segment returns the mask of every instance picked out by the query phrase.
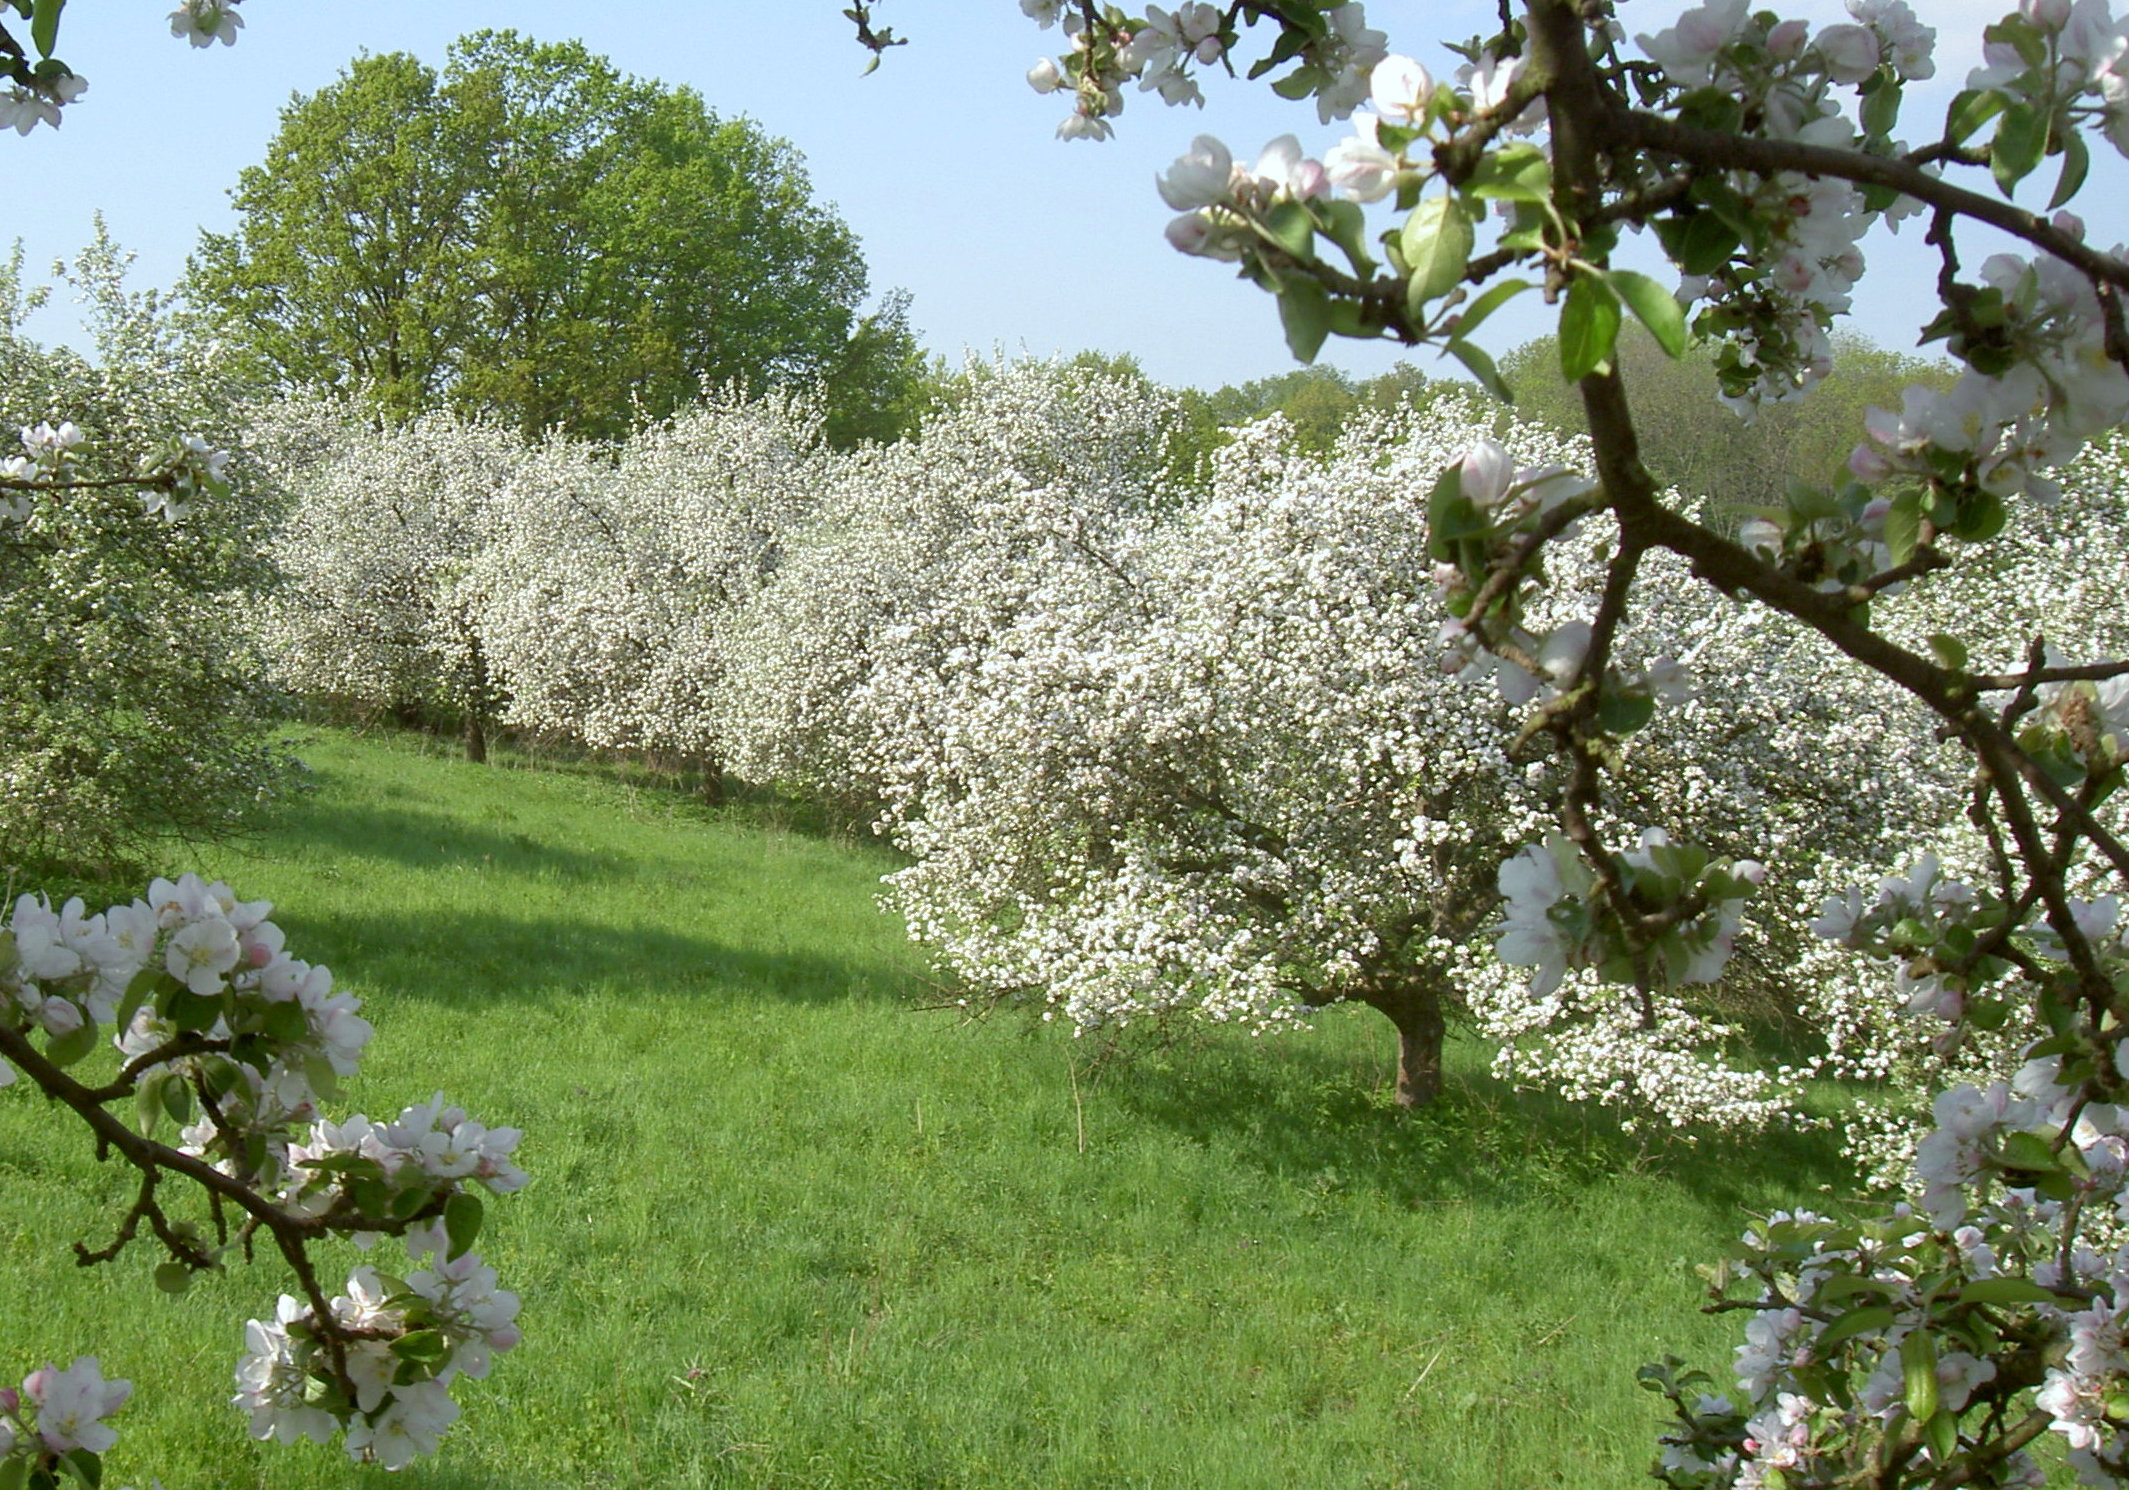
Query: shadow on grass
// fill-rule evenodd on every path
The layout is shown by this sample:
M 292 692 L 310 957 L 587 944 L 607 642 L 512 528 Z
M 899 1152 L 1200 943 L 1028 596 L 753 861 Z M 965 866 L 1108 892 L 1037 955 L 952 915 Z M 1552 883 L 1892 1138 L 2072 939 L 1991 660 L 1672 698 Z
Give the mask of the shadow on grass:
M 282 840 L 342 857 L 390 860 L 413 868 L 431 869 L 455 863 L 481 863 L 503 873 L 533 874 L 545 871 L 567 879 L 613 878 L 627 874 L 630 866 L 623 857 L 568 849 L 531 836 L 482 826 L 440 811 L 374 805 L 340 799 L 327 803 L 299 805 L 288 817 L 277 836 Z
M 747 946 L 669 930 L 593 926 L 564 917 L 518 918 L 494 912 L 466 914 L 408 908 L 387 913 L 335 913 L 319 919 L 292 916 L 283 923 L 308 959 L 333 965 L 359 994 L 417 997 L 471 1010 L 541 1003 L 607 987 L 705 995 L 747 995 L 808 1004 L 895 997 L 908 970 L 890 958 L 829 958 L 786 949 Z
M 863 849 L 892 850 L 870 830 L 881 804 L 864 799 L 831 800 L 819 794 L 754 783 L 728 774 L 721 777 L 721 795 L 707 794 L 702 770 L 661 768 L 624 754 L 597 751 L 564 742 L 516 739 L 505 732 L 491 738 L 490 767 L 498 772 L 516 770 L 595 783 L 656 800 L 668 815 L 681 820 L 781 833 Z M 358 727 L 344 721 L 338 726 L 366 743 L 447 761 L 463 761 L 462 752 L 451 734 L 372 720 Z
M 1821 1183 L 1850 1189 L 1853 1171 L 1839 1156 L 1836 1134 L 1774 1130 L 1744 1135 L 1708 1134 L 1692 1145 L 1668 1134 L 1624 1132 L 1616 1114 L 1541 1092 L 1519 1091 L 1479 1070 L 1474 1049 L 1452 1050 L 1452 1070 L 1437 1101 L 1409 1113 L 1395 1109 L 1377 1074 L 1349 1050 L 1329 1050 L 1300 1035 L 1235 1047 L 1178 1048 L 1150 1057 L 1120 1059 L 1098 1077 L 1105 1096 L 1144 1121 L 1164 1126 L 1206 1146 L 1223 1148 L 1280 1180 L 1332 1190 L 1366 1189 L 1402 1207 L 1561 1199 L 1620 1173 L 1690 1174 L 1696 1199 L 1726 1213 L 1767 1205 L 1771 1195 L 1810 1195 Z

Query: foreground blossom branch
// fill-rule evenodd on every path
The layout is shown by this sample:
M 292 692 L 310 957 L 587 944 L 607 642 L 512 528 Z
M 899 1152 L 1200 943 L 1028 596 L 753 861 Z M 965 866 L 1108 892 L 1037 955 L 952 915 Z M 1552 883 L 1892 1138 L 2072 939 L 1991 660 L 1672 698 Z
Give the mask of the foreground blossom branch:
M 1501 961 L 1533 970 L 1528 996 L 1546 1000 L 1575 975 L 1638 989 L 1650 1020 L 1653 990 L 1712 981 L 1730 960 L 1733 909 L 1765 875 L 1753 860 L 1722 866 L 1652 823 L 1639 850 L 1616 853 L 1597 819 L 1628 798 L 1618 775 L 1636 740 L 1692 696 L 1681 666 L 1617 669 L 1615 640 L 1651 622 L 1653 572 L 1680 560 L 1716 592 L 1767 607 L 1917 702 L 1966 756 L 1965 811 L 1937 825 L 1956 864 L 1925 850 L 1900 873 L 1835 892 L 1811 929 L 1876 968 L 1947 1078 L 1913 1154 L 1912 1201 L 1853 1220 L 1776 1215 L 1747 1235 L 1742 1263 L 1715 1270 L 1716 1308 L 1751 1314 L 1735 1369 L 1742 1403 L 1672 1360 L 1644 1374 L 1678 1414 L 1657 1472 L 1673 1486 L 2038 1485 L 2034 1442 L 2059 1433 L 2082 1483 L 2129 1485 L 2129 1352 L 2117 1320 L 2129 1303 L 2129 1132 L 2129 952 L 2117 921 L 2129 883 L 2119 792 L 2129 766 L 2129 669 L 2118 627 L 2084 657 L 2057 655 L 2022 618 L 2018 587 L 2051 583 L 2041 571 L 1989 583 L 1986 554 L 2022 516 L 2009 503 L 2058 501 L 2060 470 L 2129 415 L 2128 254 L 2090 244 L 2072 212 L 2096 143 L 2129 154 L 2129 25 L 2106 0 L 2027 0 L 1986 30 L 1983 60 L 1924 144 L 1897 139 L 1905 87 L 1935 75 L 1934 34 L 1902 0 L 1850 0 L 1851 19 L 1818 26 L 1714 0 L 1631 42 L 1609 6 L 1524 0 L 1449 83 L 1390 49 L 1356 6 L 1265 6 L 1281 40 L 1257 71 L 1269 73 L 1331 35 L 1348 41 L 1344 71 L 1281 78 L 1329 119 L 1371 104 L 1320 163 L 1282 139 L 1248 170 L 1208 135 L 1161 180 L 1177 248 L 1233 263 L 1277 299 L 1290 346 L 1305 361 L 1332 335 L 1435 340 L 1496 391 L 1507 391 L 1471 333 L 1534 278 L 1558 310 L 1561 373 L 1583 394 L 1594 480 L 1574 514 L 1511 486 L 1499 451 L 1480 441 L 1438 477 L 1429 505 L 1430 547 L 1458 670 L 1526 709 L 1517 742 L 1548 742 L 1560 763 L 1560 834 L 1520 847 L 1501 868 Z M 1952 387 L 1910 387 L 1899 410 L 1870 410 L 1841 482 L 1795 482 L 1785 503 L 1727 527 L 1694 518 L 1643 469 L 1616 346 L 1629 317 L 1676 356 L 1696 337 L 1714 344 L 1727 400 L 1741 410 L 1807 393 L 1831 368 L 1833 327 L 1864 271 L 1863 232 L 1927 210 L 1943 311 L 1922 331 L 1961 364 Z M 1061 133 L 1100 138 L 1132 77 L 1172 101 L 1197 102 L 1189 67 L 1232 55 L 1233 14 L 1084 12 L 1068 63 L 1030 79 L 1071 78 L 1078 112 Z M 1680 276 L 1677 290 L 1611 262 L 1619 225 L 1651 227 Z M 1596 525 L 1612 559 L 1601 594 L 1569 589 L 1563 539 Z M 1958 234 L 1977 223 L 2008 232 L 2023 251 L 1963 266 Z M 2060 167 L 2043 212 L 2015 205 L 2015 191 L 2050 160 Z M 1167 39 L 1190 23 L 1208 28 L 1203 60 Z M 1397 220 L 1371 236 L 1365 209 L 1388 203 Z M 1994 193 L 1944 178 L 1987 170 Z M 2120 487 L 2091 520 L 2119 524 Z
M 181 1293 L 195 1272 L 221 1267 L 263 1231 L 294 1273 L 301 1298 L 283 1298 L 273 1322 L 251 1321 L 236 1394 L 257 1437 L 345 1437 L 350 1456 L 397 1468 L 434 1447 L 457 1411 L 447 1389 L 456 1375 L 485 1376 L 492 1354 L 516 1343 L 516 1302 L 470 1249 L 484 1217 L 477 1191 L 508 1194 L 526 1181 L 510 1158 L 518 1133 L 484 1127 L 441 1100 L 406 1109 L 393 1123 L 323 1120 L 316 1105 L 354 1072 L 371 1030 L 326 970 L 290 957 L 266 902 L 240 902 L 226 887 L 190 876 L 151 884 L 147 898 L 91 915 L 77 898 L 59 907 L 25 894 L 0 939 L 0 1070 L 10 1082 L 19 1074 L 89 1128 L 100 1159 L 115 1154 L 141 1173 L 140 1189 L 105 1247 L 75 1246 L 83 1266 L 113 1262 L 147 1229 L 168 1257 L 155 1271 L 159 1288 Z M 339 1297 L 321 1280 L 311 1248 L 328 1237 L 403 1236 L 411 1261 L 434 1260 L 402 1281 L 359 1267 Z M 7 1449 L 33 1479 L 72 1454 L 91 1476 L 108 1435 L 48 1431 L 56 1411 L 47 1399 L 33 1434 L 18 1434 Z M 185 1181 L 208 1200 L 207 1225 L 173 1215 L 164 1199 L 165 1179 Z M 113 1080 L 85 1083 L 70 1068 L 90 1058 L 107 1032 L 124 1060 Z M 175 1146 L 152 1136 L 163 1121 L 183 1124 Z M 99 1418 L 125 1400 L 114 1387 Z M 132 1102 L 133 1124 L 111 1109 Z

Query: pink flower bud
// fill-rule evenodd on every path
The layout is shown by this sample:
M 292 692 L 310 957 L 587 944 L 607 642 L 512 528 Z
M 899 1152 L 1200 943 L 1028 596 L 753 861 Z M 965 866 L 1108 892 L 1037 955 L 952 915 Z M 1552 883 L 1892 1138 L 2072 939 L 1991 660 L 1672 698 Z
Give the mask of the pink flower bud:
M 2071 0 L 2020 0 L 2019 10 L 2021 15 L 2041 30 L 2051 33 L 2060 31 L 2069 19 L 2072 9 Z
M 1769 54 L 1777 61 L 1793 61 L 1803 53 L 1809 34 L 1808 24 L 1800 19 L 1783 20 L 1771 29 L 1766 43 Z
M 1894 468 L 1887 456 L 1875 446 L 1867 443 L 1859 443 L 1852 451 L 1847 462 L 1847 469 L 1860 481 L 1866 484 L 1875 484 L 1884 480 L 1892 474 Z

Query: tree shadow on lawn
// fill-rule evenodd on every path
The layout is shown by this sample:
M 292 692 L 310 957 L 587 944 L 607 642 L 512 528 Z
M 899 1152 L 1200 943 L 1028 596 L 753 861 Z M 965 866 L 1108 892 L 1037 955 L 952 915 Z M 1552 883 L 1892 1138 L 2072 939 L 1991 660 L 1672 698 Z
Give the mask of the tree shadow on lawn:
M 471 1010 L 553 1001 L 605 986 L 623 986 L 648 992 L 762 996 L 796 1003 L 826 1005 L 849 999 L 895 999 L 908 982 L 909 969 L 889 956 L 828 958 L 797 950 L 742 945 L 669 930 L 597 926 L 563 916 L 515 917 L 492 911 L 460 913 L 411 907 L 378 913 L 333 912 L 321 918 L 287 917 L 282 923 L 308 960 L 330 964 L 345 984 L 363 996 L 408 996 Z
M 1779 1129 L 1736 1135 L 1705 1133 L 1692 1145 L 1668 1132 L 1627 1133 L 1612 1112 L 1542 1092 L 1517 1090 L 1485 1073 L 1471 1048 L 1451 1049 L 1451 1072 L 1437 1101 L 1407 1114 L 1392 1106 L 1385 1083 L 1349 1050 L 1311 1049 L 1307 1033 L 1235 1047 L 1178 1048 L 1154 1058 L 1125 1058 L 1100 1072 L 1097 1089 L 1132 1115 L 1223 1150 L 1283 1181 L 1339 1190 L 1367 1189 L 1404 1208 L 1571 1198 L 1594 1184 L 1627 1172 L 1689 1177 L 1695 1201 L 1726 1214 L 1804 1200 L 1822 1184 L 1851 1189 L 1854 1171 L 1839 1155 L 1837 1134 Z
M 462 864 L 476 864 L 500 874 L 528 876 L 545 873 L 576 881 L 626 876 L 632 864 L 620 855 L 583 852 L 522 833 L 502 831 L 467 821 L 448 812 L 340 801 L 297 805 L 274 836 L 284 841 L 317 851 L 335 861 L 357 859 L 388 860 L 411 868 L 432 870 Z

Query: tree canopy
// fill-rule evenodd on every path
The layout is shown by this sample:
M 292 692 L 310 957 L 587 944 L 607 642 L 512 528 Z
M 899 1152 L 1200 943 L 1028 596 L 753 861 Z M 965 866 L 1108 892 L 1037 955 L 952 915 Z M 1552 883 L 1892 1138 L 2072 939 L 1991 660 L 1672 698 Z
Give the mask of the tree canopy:
M 337 83 L 291 101 L 263 162 L 242 172 L 233 198 L 241 220 L 233 233 L 204 235 L 192 265 L 191 294 L 228 315 L 232 339 L 270 383 L 362 394 L 393 422 L 440 404 L 503 418 L 531 436 L 550 428 L 601 439 L 674 411 L 709 386 L 738 381 L 757 388 L 829 383 L 831 400 L 864 405 L 849 422 L 871 432 L 870 403 L 895 396 L 872 389 L 883 347 L 910 343 L 899 301 L 860 324 L 867 277 L 855 236 L 830 208 L 815 201 L 798 152 L 743 119 L 721 120 L 694 91 L 629 77 L 576 42 L 540 43 L 508 31 L 482 31 L 454 43 L 441 74 L 404 52 L 356 58 Z

